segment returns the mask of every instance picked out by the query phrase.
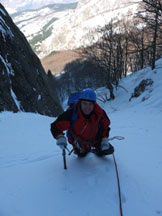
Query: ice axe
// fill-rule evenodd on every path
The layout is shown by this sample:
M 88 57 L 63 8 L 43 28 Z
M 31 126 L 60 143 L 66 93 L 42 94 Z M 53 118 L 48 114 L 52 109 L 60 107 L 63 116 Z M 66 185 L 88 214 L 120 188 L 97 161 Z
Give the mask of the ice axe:
M 63 158 L 64 168 L 65 169 L 67 169 L 66 160 L 66 154 L 65 147 L 62 151 Z
M 64 168 L 65 169 L 67 169 L 66 160 L 66 149 L 69 153 L 70 152 L 68 148 L 66 146 L 62 151 L 63 158 Z

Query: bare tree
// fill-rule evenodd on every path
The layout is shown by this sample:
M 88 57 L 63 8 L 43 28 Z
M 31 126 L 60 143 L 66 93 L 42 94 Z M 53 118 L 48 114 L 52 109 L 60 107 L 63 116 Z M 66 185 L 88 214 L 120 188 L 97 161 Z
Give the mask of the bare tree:
M 92 46 L 82 48 L 81 52 L 81 56 L 87 59 L 95 64 L 99 67 L 102 68 L 105 73 L 103 79 L 106 79 L 106 85 L 110 92 L 110 95 L 111 99 L 115 99 L 113 92 L 113 85 L 118 86 L 118 82 L 122 75 L 123 71 L 123 63 L 122 56 L 123 58 L 122 52 L 123 54 L 122 45 L 122 36 L 118 33 L 115 32 L 115 25 L 112 20 L 110 23 L 106 25 L 102 28 L 98 28 L 94 33 L 93 31 L 93 37 L 91 37 L 91 41 L 95 41 Z
M 158 43 L 161 31 L 162 23 L 162 5 L 161 0 L 143 0 L 141 3 L 141 9 L 138 14 L 138 15 L 146 25 L 148 31 L 149 37 L 149 42 L 148 47 L 152 48 L 151 49 L 151 64 L 153 70 L 155 67 L 155 63 L 157 56 L 157 49 L 159 45 Z

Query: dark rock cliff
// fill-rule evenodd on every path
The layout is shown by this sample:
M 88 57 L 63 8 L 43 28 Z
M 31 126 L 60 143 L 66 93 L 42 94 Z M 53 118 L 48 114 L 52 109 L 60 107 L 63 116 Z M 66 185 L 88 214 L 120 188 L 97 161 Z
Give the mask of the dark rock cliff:
M 17 111 L 32 112 L 39 113 L 44 115 L 53 116 L 57 116 L 63 110 L 59 104 L 57 97 L 54 92 L 54 86 L 51 86 L 51 83 L 42 66 L 38 57 L 34 53 L 22 32 L 19 30 L 10 17 L 4 7 L 0 3 L 0 111 L 8 111 L 19 112 Z

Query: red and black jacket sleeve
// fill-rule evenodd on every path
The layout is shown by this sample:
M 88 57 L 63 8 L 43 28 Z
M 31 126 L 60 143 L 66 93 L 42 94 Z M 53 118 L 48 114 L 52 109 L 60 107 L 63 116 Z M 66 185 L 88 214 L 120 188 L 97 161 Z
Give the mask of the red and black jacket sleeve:
M 65 134 L 62 132 L 69 129 L 71 125 L 71 121 L 73 113 L 73 109 L 73 108 L 66 111 L 57 118 L 51 125 L 51 132 L 54 138 L 56 138 L 60 135 L 61 135 Z
M 103 137 L 109 137 L 110 127 L 109 128 L 110 124 L 110 120 L 107 115 L 105 111 L 103 109 L 103 117 L 101 119 L 101 127 L 103 127 L 102 136 Z
M 103 110 L 102 110 L 103 112 L 102 116 L 99 122 L 99 130 L 97 136 L 97 137 L 104 138 L 109 137 L 110 127 L 110 120 L 107 115 L 105 111 Z

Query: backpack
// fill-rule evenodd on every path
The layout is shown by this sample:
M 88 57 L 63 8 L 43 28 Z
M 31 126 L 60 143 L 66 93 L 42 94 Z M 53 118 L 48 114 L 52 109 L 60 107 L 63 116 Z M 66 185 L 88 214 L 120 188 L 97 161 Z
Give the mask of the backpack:
M 77 93 L 73 93 L 69 96 L 68 101 L 67 103 L 69 107 L 73 106 L 73 104 L 77 103 L 80 96 L 80 92 L 75 92 Z
M 70 129 L 67 131 L 67 138 L 69 134 L 69 131 L 72 127 L 73 129 L 73 127 L 75 123 L 78 118 L 77 107 L 77 105 L 76 105 L 80 96 L 80 92 L 75 92 L 77 93 L 73 93 L 69 96 L 68 101 L 67 103 L 69 107 L 68 109 L 73 109 L 72 119 Z
M 68 101 L 67 103 L 69 107 L 68 109 L 73 109 L 72 119 L 70 128 L 69 129 L 66 133 L 67 138 L 71 138 L 70 131 L 73 127 L 78 118 L 77 107 L 77 105 L 76 105 L 80 96 L 80 92 L 75 92 L 77 93 L 73 93 L 69 96 Z
M 66 135 L 68 139 L 71 138 L 72 138 L 70 134 L 70 130 L 74 127 L 75 123 L 76 122 L 78 118 L 77 105 L 76 103 L 70 106 L 73 106 L 70 108 L 73 108 L 73 112 L 72 116 L 71 125 L 69 129 L 67 130 Z

